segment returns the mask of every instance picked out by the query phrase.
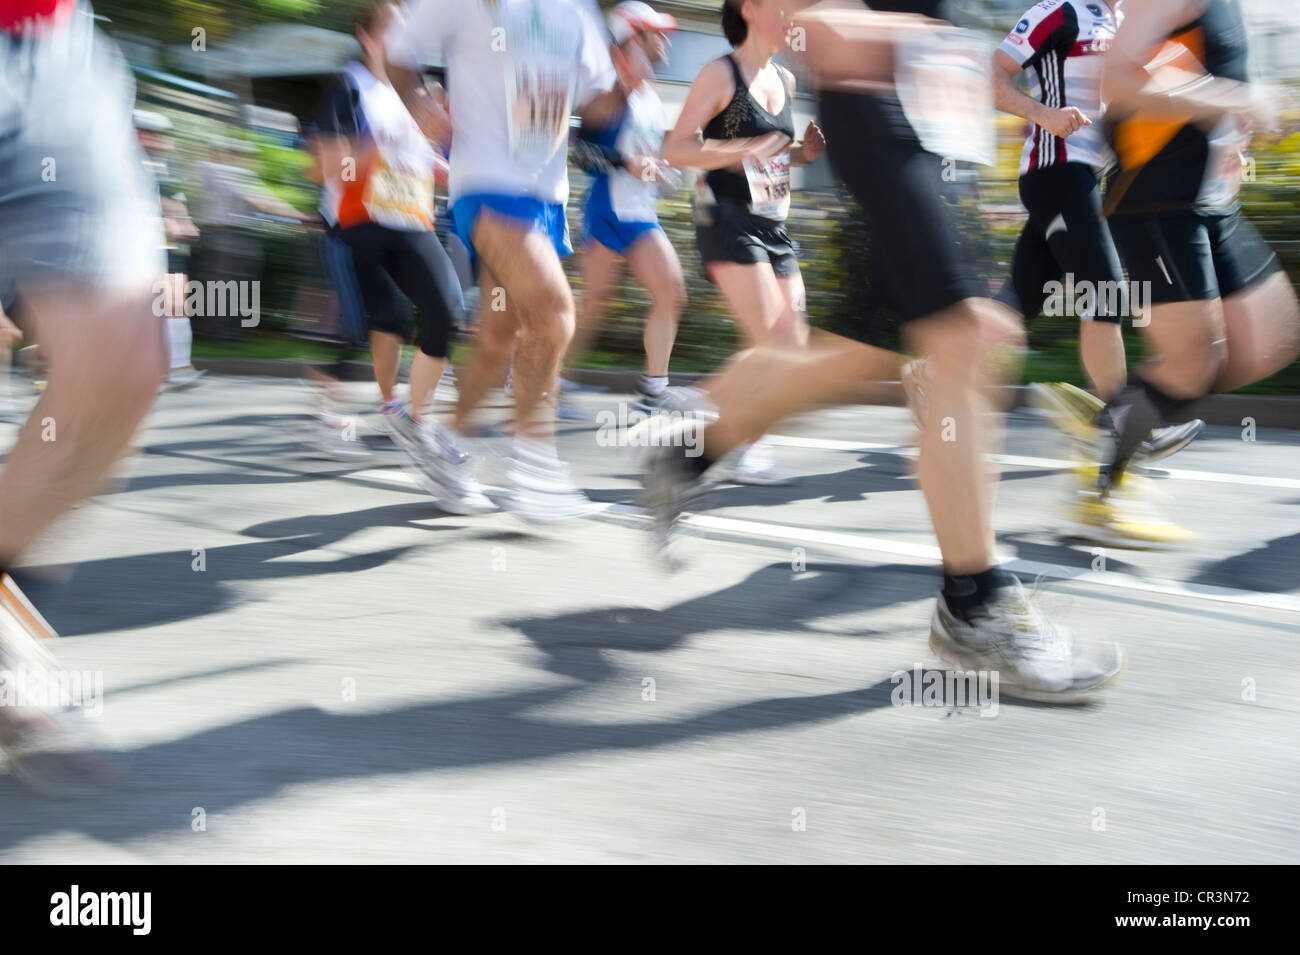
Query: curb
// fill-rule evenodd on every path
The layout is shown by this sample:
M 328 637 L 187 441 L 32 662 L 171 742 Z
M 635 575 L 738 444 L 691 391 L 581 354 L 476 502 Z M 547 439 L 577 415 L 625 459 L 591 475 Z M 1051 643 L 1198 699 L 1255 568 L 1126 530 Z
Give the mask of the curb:
M 1203 400 L 1195 409 L 1196 416 L 1215 426 L 1244 427 L 1252 423 L 1255 427 L 1300 430 L 1300 396 L 1213 395 Z M 305 362 L 284 359 L 194 358 L 194 366 L 214 374 L 291 378 L 300 377 Z M 616 393 L 632 392 L 640 371 L 624 369 L 569 369 L 564 376 L 582 384 L 603 388 Z M 903 391 L 898 382 L 864 383 L 859 399 L 862 404 L 903 405 Z M 344 379 L 351 381 L 367 381 L 372 376 L 372 367 L 368 362 L 350 361 L 344 364 Z M 1030 407 L 1030 389 L 1024 385 L 1004 389 L 1014 393 L 1003 406 L 1014 410 Z M 674 373 L 672 379 L 675 385 L 694 384 L 708 376 L 700 373 Z M 406 374 L 409 365 L 403 363 L 401 374 Z

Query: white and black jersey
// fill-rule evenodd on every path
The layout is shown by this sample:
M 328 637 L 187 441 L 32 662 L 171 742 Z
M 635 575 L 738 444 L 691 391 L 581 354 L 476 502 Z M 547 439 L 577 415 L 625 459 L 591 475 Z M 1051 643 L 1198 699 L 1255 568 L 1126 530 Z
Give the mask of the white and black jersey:
M 1063 139 L 1034 124 L 1023 151 L 1020 174 L 1054 164 L 1081 162 L 1100 170 L 1111 163 L 1111 153 L 1102 131 L 1101 73 L 1103 56 L 1115 34 L 1121 17 L 1103 0 L 1044 0 L 1030 9 L 998 47 L 1013 59 L 1030 75 L 1031 95 L 1052 108 L 1076 107 L 1094 123 Z

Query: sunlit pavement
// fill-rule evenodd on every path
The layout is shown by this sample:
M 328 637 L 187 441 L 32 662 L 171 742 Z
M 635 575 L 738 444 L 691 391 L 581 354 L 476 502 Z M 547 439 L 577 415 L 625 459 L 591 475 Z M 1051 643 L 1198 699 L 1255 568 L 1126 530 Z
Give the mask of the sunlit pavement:
M 1117 638 L 1128 649 L 1128 672 L 1105 704 L 1089 708 L 896 706 L 901 679 L 937 666 L 925 643 L 936 578 L 932 535 L 906 452 L 912 426 L 901 408 L 829 409 L 783 425 L 778 454 L 802 479 L 787 488 L 720 487 L 700 504 L 686 570 L 670 576 L 652 562 L 634 507 L 635 451 L 613 448 L 594 418 L 621 398 L 597 393 L 573 399 L 593 420 L 562 425 L 561 451 L 602 512 L 571 525 L 537 531 L 508 515 L 446 516 L 402 473 L 400 456 L 364 417 L 359 433 L 375 455 L 346 467 L 305 453 L 306 403 L 290 381 L 209 377 L 198 389 L 162 396 L 122 477 L 27 556 L 20 581 L 63 637 L 54 648 L 65 669 L 103 674 L 104 700 L 94 728 L 125 777 L 98 799 L 56 802 L 29 794 L 0 772 L 0 861 L 225 861 L 1284 862 L 1300 853 L 1294 808 L 1300 795 L 1300 433 L 1213 429 L 1169 463 L 1166 509 L 1202 538 L 1190 551 L 1157 554 L 1104 550 L 1063 540 L 1058 529 L 1071 486 L 1064 445 L 1040 419 L 1012 417 L 999 502 L 1000 547 L 1053 615 L 1085 637 Z M 477 445 L 483 480 L 499 486 L 504 438 Z

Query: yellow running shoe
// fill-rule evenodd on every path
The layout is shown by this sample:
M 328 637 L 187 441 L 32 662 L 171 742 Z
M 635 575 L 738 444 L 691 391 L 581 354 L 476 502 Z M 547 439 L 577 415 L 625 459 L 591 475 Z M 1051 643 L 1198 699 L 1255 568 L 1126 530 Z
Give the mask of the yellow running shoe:
M 1036 406 L 1045 411 L 1056 427 L 1076 439 L 1091 443 L 1096 442 L 1098 431 L 1094 422 L 1105 404 L 1099 398 L 1075 386 L 1065 382 L 1032 383 L 1031 395 Z
M 1150 480 L 1131 473 L 1125 473 L 1116 487 L 1104 495 L 1097 487 L 1097 467 L 1076 467 L 1075 472 L 1081 482 L 1068 524 L 1070 536 L 1114 547 L 1150 550 L 1165 550 L 1188 546 L 1198 541 L 1197 535 L 1171 522 L 1161 514 L 1155 502 L 1158 496 Z

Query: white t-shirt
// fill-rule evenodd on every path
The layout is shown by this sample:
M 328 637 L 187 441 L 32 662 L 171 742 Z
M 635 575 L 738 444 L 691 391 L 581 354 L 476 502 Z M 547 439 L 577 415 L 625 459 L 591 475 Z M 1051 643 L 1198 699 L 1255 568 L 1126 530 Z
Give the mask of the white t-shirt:
M 657 156 L 660 151 L 665 132 L 666 120 L 661 100 L 652 84 L 646 84 L 629 94 L 626 112 L 613 148 L 625 155 Z M 658 184 L 619 168 L 609 171 L 609 190 L 612 209 L 619 220 L 633 222 L 654 221 L 657 217 Z
M 358 92 L 355 135 L 363 151 L 374 150 L 377 156 L 366 173 L 369 181 L 358 184 L 356 199 L 364 204 L 370 221 L 393 228 L 424 231 L 432 228 L 432 181 L 436 153 L 431 143 L 426 139 L 393 87 L 376 79 L 362 63 L 353 61 L 343 68 Z M 333 224 L 339 221 L 340 204 L 348 190 L 338 179 L 329 179 L 322 190 L 320 209 L 326 220 Z
M 1067 138 L 1056 137 L 1034 124 L 1022 152 L 1020 175 L 1054 164 L 1080 162 L 1102 170 L 1113 160 L 1103 134 L 1101 88 L 1103 58 L 1123 18 L 1104 0 L 1042 0 L 1027 12 L 998 47 L 1028 72 L 1032 97 L 1053 108 L 1075 106 L 1094 123 L 1081 128 Z
M 441 55 L 447 67 L 452 134 L 449 192 L 452 202 L 461 195 L 487 193 L 534 197 L 551 204 L 568 201 L 567 155 L 570 114 L 597 94 L 613 87 L 616 78 L 608 51 L 608 37 L 593 0 L 413 0 L 390 26 L 386 39 L 390 60 L 413 69 L 427 56 Z

